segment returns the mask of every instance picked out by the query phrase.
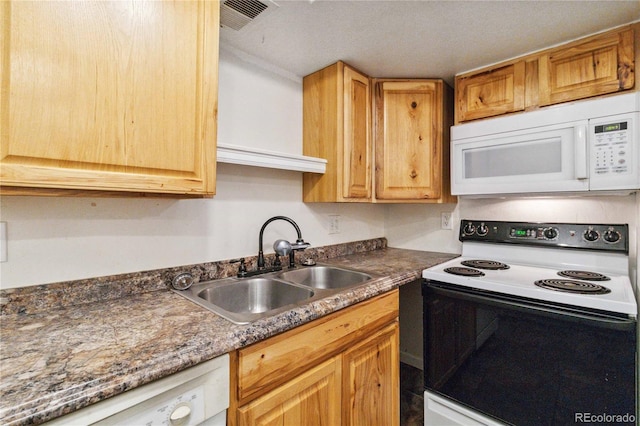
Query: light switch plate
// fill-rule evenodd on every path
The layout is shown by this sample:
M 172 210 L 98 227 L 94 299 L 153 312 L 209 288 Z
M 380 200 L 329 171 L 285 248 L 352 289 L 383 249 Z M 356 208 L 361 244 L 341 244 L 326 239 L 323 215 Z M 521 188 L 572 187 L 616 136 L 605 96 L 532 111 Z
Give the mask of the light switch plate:
M 0 222 L 0 262 L 7 262 L 8 258 L 7 241 L 7 222 Z
M 340 229 L 340 215 L 334 214 L 330 214 L 329 216 L 328 214 L 329 222 L 329 234 L 337 234 L 341 232 Z

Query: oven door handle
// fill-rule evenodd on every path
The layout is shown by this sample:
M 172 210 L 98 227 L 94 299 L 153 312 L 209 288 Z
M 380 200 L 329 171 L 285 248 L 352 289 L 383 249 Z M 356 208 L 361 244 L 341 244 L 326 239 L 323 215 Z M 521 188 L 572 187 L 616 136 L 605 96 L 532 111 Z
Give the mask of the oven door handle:
M 542 316 L 557 318 L 604 328 L 625 331 L 635 330 L 637 322 L 635 318 L 628 317 L 620 317 L 605 313 L 587 310 L 565 305 L 561 306 L 530 299 L 525 299 L 507 295 L 494 293 L 488 294 L 480 290 L 465 288 L 428 280 L 425 284 L 427 289 L 444 296 L 474 302 L 478 302 L 488 305 L 506 308 L 522 312 L 529 312 L 533 311 Z

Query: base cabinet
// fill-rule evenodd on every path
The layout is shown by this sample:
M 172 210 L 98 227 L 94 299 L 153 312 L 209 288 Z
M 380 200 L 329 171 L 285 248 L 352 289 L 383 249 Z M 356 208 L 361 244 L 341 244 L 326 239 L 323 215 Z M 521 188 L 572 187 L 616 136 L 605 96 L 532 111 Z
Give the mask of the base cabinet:
M 340 424 L 340 401 L 337 397 L 340 391 L 340 363 L 339 357 L 335 357 L 315 367 L 269 393 L 238 409 L 238 424 L 243 425 L 327 425 L 327 426 Z
M 399 401 L 399 386 L 397 382 L 399 375 L 399 330 L 398 323 L 393 323 L 375 335 L 344 353 L 343 358 L 343 382 L 342 403 L 345 408 L 343 412 L 342 425 L 390 425 L 395 424 L 394 419 L 400 418 L 399 405 L 393 401 Z
M 232 375 L 230 406 L 228 417 L 228 425 L 399 425 L 399 361 L 398 290 L 394 290 L 240 350 L 231 355 Z

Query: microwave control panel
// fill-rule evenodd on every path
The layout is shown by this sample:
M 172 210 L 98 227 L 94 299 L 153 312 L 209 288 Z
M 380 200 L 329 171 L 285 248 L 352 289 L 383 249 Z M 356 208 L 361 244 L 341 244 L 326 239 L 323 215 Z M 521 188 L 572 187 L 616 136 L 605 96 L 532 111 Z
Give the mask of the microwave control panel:
M 604 124 L 597 124 L 592 127 L 593 131 L 592 135 L 593 139 L 591 146 L 592 151 L 593 169 L 596 175 L 609 174 L 620 174 L 629 173 L 632 163 L 631 128 L 629 119 L 624 121 L 617 121 Z

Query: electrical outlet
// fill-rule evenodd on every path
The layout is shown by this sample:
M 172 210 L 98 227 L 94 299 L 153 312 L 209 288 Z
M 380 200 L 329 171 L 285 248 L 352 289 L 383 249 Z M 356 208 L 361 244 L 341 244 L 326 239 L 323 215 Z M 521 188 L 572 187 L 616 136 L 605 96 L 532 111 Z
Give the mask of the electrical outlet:
M 452 230 L 452 220 L 451 216 L 452 216 L 451 212 L 442 212 L 441 215 L 441 229 L 450 230 Z
M 329 234 L 337 234 L 341 232 L 340 229 L 340 215 L 329 215 Z

